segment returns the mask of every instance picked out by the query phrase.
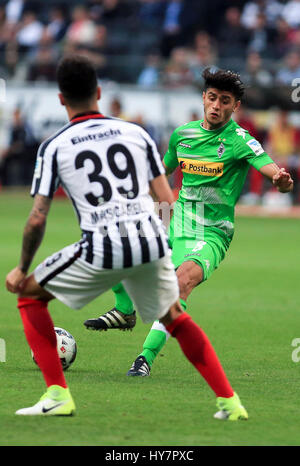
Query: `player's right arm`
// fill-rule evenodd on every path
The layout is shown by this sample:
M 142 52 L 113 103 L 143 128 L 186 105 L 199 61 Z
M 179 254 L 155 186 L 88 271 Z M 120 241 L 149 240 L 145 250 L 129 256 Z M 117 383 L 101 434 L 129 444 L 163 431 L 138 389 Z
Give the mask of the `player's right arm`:
M 179 163 L 178 161 L 177 154 L 176 145 L 178 137 L 177 134 L 176 129 L 172 134 L 169 142 L 168 149 L 163 159 L 163 165 L 165 169 L 166 173 L 167 176 L 173 173 L 173 172 L 177 167 Z
M 45 230 L 47 217 L 51 203 L 51 199 L 41 195 L 35 195 L 34 204 L 24 229 L 20 262 L 18 266 L 13 269 L 6 277 L 6 284 L 7 290 L 13 293 L 19 292 L 35 254 L 39 247 L 43 238 Z
M 51 203 L 51 199 L 45 196 L 39 194 L 35 196 L 33 207 L 30 214 L 24 229 L 22 249 L 20 262 L 19 267 L 23 272 L 27 273 L 34 256 L 37 250 L 40 245 L 45 232 L 47 216 L 48 215 Z
M 166 173 L 167 176 L 171 175 L 175 169 L 175 168 L 168 167 L 164 161 L 163 159 L 163 165 L 165 169 Z

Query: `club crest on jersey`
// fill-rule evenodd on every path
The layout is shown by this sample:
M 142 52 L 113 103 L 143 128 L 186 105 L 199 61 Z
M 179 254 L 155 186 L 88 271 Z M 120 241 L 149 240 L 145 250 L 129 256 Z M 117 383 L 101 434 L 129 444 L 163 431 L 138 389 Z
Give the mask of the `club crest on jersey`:
M 180 169 L 185 173 L 199 175 L 213 177 L 220 177 L 223 175 L 223 171 L 224 163 L 218 162 L 200 161 L 198 160 L 184 159 L 178 158 Z
M 226 149 L 223 143 L 224 142 L 222 142 L 219 147 L 217 151 L 219 159 L 220 158 L 221 158 Z

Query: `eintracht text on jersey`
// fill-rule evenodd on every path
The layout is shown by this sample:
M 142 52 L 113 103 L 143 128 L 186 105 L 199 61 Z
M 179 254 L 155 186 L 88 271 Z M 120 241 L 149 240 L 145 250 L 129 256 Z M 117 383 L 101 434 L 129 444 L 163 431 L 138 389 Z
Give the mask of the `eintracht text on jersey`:
M 126 266 L 131 266 L 152 261 L 164 256 L 167 252 L 168 246 L 165 228 L 155 212 L 153 201 L 149 193 L 149 182 L 165 172 L 154 141 L 142 128 L 137 125 L 120 120 L 105 117 L 99 113 L 92 114 L 75 117 L 64 127 L 41 145 L 38 152 L 31 192 L 33 196 L 37 194 L 52 197 L 60 184 L 73 203 L 84 238 L 88 243 L 86 250 L 86 259 L 97 266 L 108 268 L 122 267 L 125 263 L 119 260 L 120 256 L 126 257 Z

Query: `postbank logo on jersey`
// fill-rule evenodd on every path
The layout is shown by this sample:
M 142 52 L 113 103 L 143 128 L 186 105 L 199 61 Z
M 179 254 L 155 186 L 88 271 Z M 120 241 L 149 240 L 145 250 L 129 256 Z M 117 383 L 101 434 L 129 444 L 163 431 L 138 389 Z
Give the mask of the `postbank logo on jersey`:
M 223 171 L 224 163 L 220 162 L 215 162 L 201 161 L 189 159 L 178 158 L 180 168 L 181 168 L 182 172 L 192 174 L 213 177 L 220 177 L 223 175 Z

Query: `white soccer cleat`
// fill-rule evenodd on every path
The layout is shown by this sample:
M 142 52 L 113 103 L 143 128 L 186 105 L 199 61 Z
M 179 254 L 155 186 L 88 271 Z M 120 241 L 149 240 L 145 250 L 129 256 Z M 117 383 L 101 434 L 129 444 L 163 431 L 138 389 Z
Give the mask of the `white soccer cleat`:
M 73 415 L 75 411 L 75 405 L 71 395 L 68 388 L 64 388 L 56 385 L 52 385 L 36 404 L 32 406 L 27 408 L 20 409 L 14 414 L 19 415 L 26 415 L 31 416 L 37 415 L 48 416 L 46 415 L 68 416 Z

